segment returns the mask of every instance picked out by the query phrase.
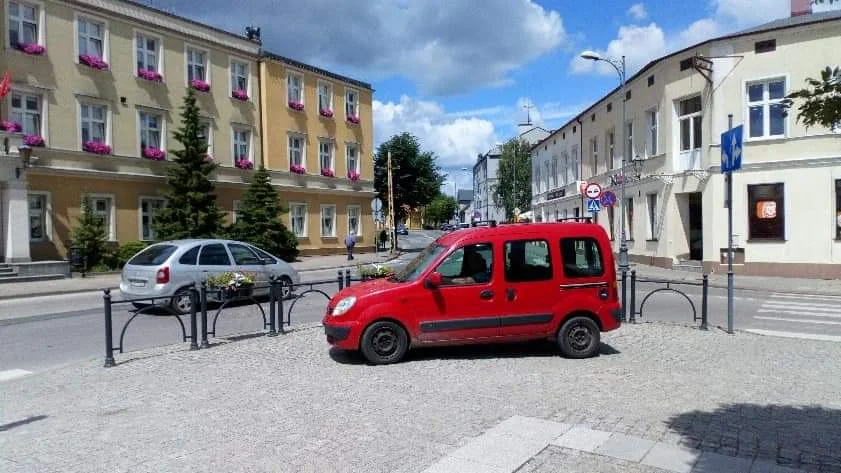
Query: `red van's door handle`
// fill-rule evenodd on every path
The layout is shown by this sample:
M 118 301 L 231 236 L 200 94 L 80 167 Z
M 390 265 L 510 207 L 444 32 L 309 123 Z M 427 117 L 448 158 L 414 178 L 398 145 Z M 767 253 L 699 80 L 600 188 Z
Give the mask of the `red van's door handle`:
M 492 299 L 494 295 L 494 291 L 490 290 L 484 290 L 480 292 L 480 298 L 485 300 Z
M 514 288 L 507 288 L 506 294 L 507 292 L 507 297 L 508 301 L 512 301 L 515 299 L 516 293 L 516 292 Z

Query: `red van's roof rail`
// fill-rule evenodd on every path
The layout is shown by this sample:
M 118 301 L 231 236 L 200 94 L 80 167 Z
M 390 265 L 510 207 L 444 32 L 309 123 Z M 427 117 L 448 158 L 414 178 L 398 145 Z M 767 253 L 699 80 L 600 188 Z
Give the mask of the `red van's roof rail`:
M 497 226 L 497 224 L 496 220 L 488 220 L 484 221 L 474 221 L 471 223 L 471 227 L 483 226 L 487 226 L 493 228 Z
M 593 223 L 592 218 L 593 217 L 588 217 L 584 216 L 586 217 L 574 217 L 560 218 L 555 221 L 558 222 L 562 222 L 571 221 L 578 222 Z

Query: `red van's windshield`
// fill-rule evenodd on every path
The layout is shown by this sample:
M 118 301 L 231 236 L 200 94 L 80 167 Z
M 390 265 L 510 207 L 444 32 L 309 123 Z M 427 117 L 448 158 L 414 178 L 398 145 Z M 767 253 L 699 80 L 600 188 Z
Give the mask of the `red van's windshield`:
M 394 279 L 400 282 L 408 282 L 416 280 L 420 275 L 424 273 L 429 266 L 440 254 L 448 248 L 437 243 L 432 243 L 427 247 L 401 271 L 396 275 Z

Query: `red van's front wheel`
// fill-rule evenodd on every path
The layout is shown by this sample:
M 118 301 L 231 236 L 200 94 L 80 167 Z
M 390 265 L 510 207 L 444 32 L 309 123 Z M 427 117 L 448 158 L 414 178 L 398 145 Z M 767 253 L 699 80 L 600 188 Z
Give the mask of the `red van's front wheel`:
M 408 337 L 404 329 L 399 325 L 390 321 L 380 321 L 372 324 L 368 327 L 363 334 L 360 345 L 361 351 L 367 360 L 373 364 L 386 364 L 395 363 L 401 360 L 408 350 Z
M 566 321 L 561 327 L 557 335 L 557 341 L 563 355 L 570 358 L 588 358 L 594 356 L 599 349 L 600 341 L 600 331 L 598 326 L 593 320 L 588 317 L 582 316 L 575 316 Z

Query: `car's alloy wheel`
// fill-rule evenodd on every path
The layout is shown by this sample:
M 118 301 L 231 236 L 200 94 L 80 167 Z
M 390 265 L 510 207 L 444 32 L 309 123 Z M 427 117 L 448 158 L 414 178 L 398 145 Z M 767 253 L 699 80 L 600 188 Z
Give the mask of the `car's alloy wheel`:
M 293 290 L 293 284 L 290 278 L 286 276 L 282 276 L 280 279 L 281 291 L 281 297 L 285 300 L 290 298 L 292 294 Z
M 177 313 L 181 315 L 190 313 L 192 303 L 189 290 L 187 289 L 181 289 L 174 295 L 171 302 L 171 306 Z
M 571 318 L 564 323 L 557 334 L 557 341 L 563 355 L 570 358 L 586 358 L 594 356 L 599 349 L 600 341 L 600 331 L 598 326 L 593 320 L 588 317 L 582 316 L 577 316 Z
M 388 364 L 400 361 L 404 356 L 408 349 L 408 337 L 404 329 L 399 325 L 393 322 L 387 321 L 374 322 L 364 332 L 361 342 L 361 350 L 366 359 L 373 364 Z

